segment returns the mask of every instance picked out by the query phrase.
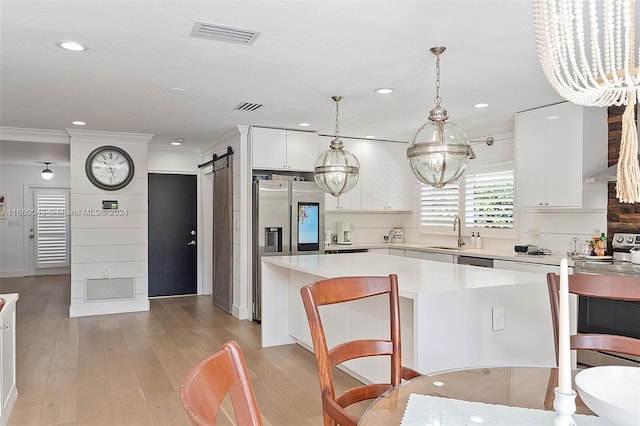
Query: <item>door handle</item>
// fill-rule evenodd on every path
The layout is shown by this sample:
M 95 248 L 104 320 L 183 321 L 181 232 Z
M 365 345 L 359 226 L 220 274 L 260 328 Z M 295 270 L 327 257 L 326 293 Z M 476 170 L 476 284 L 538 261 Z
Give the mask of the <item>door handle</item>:
M 196 241 L 195 240 L 192 240 L 186 244 L 190 246 L 194 246 L 196 245 Z

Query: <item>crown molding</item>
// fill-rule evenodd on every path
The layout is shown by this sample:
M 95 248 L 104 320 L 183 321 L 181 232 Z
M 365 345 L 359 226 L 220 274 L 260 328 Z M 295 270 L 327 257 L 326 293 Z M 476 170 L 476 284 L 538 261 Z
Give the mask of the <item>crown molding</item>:
M 97 131 L 70 129 L 66 129 L 66 131 L 71 138 L 76 142 L 86 142 L 109 143 L 119 143 L 140 144 L 147 145 L 154 135 L 152 134 L 128 133 L 119 132 Z
M 200 148 L 203 158 L 206 156 L 211 157 L 216 150 L 220 149 L 223 145 L 225 150 L 227 145 L 231 144 L 239 139 L 239 137 L 246 136 L 248 132 L 250 126 L 246 125 L 237 125 L 236 127 L 224 134 L 214 142 L 211 143 Z
M 66 131 L 62 130 L 33 129 L 29 128 L 0 127 L 0 140 L 23 142 L 53 143 L 66 144 L 70 144 L 70 136 Z

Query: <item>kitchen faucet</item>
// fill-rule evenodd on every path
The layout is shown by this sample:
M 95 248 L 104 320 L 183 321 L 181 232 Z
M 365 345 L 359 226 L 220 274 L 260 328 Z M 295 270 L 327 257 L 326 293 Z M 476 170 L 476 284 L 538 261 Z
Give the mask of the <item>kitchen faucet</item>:
M 465 245 L 465 243 L 461 235 L 461 224 L 460 219 L 458 215 L 456 215 L 454 219 L 453 230 L 456 231 L 456 228 L 458 232 L 458 236 L 457 247 L 460 248 Z M 457 228 L 456 227 L 457 224 Z

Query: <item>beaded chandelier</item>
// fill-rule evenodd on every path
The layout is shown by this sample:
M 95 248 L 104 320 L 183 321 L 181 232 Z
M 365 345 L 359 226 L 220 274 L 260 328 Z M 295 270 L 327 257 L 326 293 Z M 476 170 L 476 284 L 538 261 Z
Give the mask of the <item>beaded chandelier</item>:
M 533 13 L 535 34 L 538 56 L 545 74 L 552 87 L 564 98 L 577 105 L 604 107 L 626 105 L 624 115 L 617 174 L 616 197 L 623 203 L 640 203 L 640 167 L 638 161 L 638 137 L 634 119 L 635 105 L 638 101 L 640 78 L 638 70 L 638 52 L 635 46 L 634 0 L 533 0 Z

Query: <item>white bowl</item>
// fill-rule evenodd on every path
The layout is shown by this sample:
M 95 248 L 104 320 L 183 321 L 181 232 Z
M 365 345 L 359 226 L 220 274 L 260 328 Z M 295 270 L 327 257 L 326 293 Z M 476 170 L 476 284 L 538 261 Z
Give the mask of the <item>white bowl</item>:
M 580 371 L 575 377 L 575 385 L 581 398 L 587 406 L 600 417 L 618 426 L 640 426 L 640 367 L 614 366 L 599 366 Z

